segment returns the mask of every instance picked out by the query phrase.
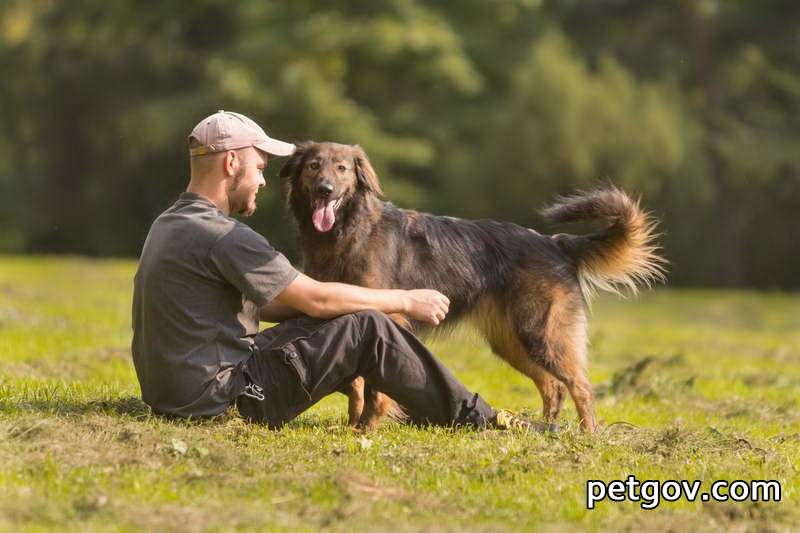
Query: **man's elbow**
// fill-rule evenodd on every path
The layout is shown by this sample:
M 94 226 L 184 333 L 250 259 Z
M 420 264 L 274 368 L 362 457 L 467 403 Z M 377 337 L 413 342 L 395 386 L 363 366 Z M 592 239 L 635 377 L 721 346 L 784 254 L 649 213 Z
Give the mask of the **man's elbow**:
M 311 299 L 307 303 L 307 308 L 304 312 L 314 318 L 326 319 L 335 317 L 336 315 L 335 311 L 333 307 L 333 303 L 331 299 L 321 295 Z
M 313 280 L 304 278 L 298 287 L 291 286 L 289 291 L 284 295 L 285 299 L 284 303 L 291 306 L 309 316 L 323 319 L 332 318 L 341 314 L 341 303 L 337 297 L 337 294 L 332 284 L 317 282 Z

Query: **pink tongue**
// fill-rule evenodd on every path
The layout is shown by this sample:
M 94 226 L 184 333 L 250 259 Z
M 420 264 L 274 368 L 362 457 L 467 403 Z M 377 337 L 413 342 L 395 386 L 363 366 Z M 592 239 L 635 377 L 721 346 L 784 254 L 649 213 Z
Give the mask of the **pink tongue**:
M 334 202 L 333 200 L 325 205 L 321 205 L 314 210 L 312 217 L 313 224 L 317 231 L 326 232 L 332 228 L 335 222 L 335 215 L 333 206 Z

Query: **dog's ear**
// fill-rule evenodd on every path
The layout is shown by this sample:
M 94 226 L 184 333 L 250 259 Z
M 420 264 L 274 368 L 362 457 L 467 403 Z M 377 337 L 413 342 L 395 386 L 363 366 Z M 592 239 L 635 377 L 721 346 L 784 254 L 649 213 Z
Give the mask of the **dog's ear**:
M 278 173 L 279 177 L 284 178 L 294 176 L 297 171 L 300 167 L 303 160 L 308 149 L 314 142 L 306 141 L 297 144 L 294 152 L 282 166 Z
M 360 186 L 369 191 L 381 197 L 384 196 L 376 174 L 364 150 L 358 145 L 353 145 L 353 156 L 357 179 Z

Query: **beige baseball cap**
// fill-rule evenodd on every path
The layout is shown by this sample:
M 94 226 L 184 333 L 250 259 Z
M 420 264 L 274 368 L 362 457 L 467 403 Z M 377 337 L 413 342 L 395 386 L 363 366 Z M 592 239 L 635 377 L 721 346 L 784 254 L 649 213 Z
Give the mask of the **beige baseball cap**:
M 287 156 L 292 154 L 296 148 L 293 144 L 270 138 L 258 124 L 249 118 L 241 114 L 228 111 L 220 110 L 199 122 L 189 135 L 189 140 L 195 139 L 201 146 L 190 149 L 190 156 L 198 156 L 210 153 L 244 148 L 252 146 L 272 156 Z

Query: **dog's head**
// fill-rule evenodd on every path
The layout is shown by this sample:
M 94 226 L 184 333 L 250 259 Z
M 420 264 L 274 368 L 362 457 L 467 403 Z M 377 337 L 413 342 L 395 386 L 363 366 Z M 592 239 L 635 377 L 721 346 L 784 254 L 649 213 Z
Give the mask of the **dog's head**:
M 377 177 L 363 149 L 357 145 L 346 145 L 334 143 L 305 142 L 298 144 L 296 150 L 279 171 L 279 177 L 289 178 L 289 203 L 296 217 L 303 223 L 303 218 L 310 217 L 310 221 L 316 231 L 321 233 L 330 232 L 354 198 L 372 195 L 380 197 L 382 193 Z

